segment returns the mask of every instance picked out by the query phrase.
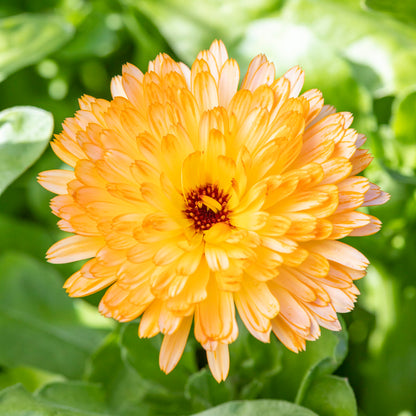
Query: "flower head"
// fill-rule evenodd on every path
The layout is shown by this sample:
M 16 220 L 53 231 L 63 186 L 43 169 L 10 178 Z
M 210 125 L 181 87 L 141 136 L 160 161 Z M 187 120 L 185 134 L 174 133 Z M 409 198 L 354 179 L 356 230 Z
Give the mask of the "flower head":
M 380 221 L 356 208 L 384 203 L 389 196 L 359 174 L 373 159 L 361 146 L 366 138 L 349 127 L 353 119 L 350 113 L 337 113 L 333 107 L 324 105 L 321 92 L 315 89 L 300 94 L 304 78 L 303 70 L 296 66 L 276 80 L 274 65 L 261 54 L 253 59 L 239 87 L 239 68 L 235 60 L 229 58 L 223 42 L 215 41 L 208 50 L 200 53 L 191 68 L 161 53 L 150 64 L 146 74 L 131 64 L 124 65 L 122 75 L 114 78 L 111 83 L 112 101 L 83 96 L 80 100 L 80 111 L 63 123 L 63 130 L 52 144 L 55 154 L 74 169 L 45 171 L 38 176 L 43 187 L 57 194 L 51 201 L 52 212 L 59 217 L 58 227 L 74 234 L 54 244 L 46 255 L 51 263 L 61 263 L 90 258 L 82 268 L 66 281 L 65 287 L 71 296 L 85 296 L 108 287 L 98 309 L 102 314 L 120 321 L 130 321 L 140 316 L 139 337 L 152 337 L 161 332 L 164 336 L 160 353 L 160 366 L 166 373 L 173 369 L 182 355 L 192 324 L 195 337 L 206 351 L 210 370 L 218 381 L 226 379 L 229 366 L 228 345 L 238 337 L 236 313 L 253 336 L 267 343 L 272 332 L 292 351 L 305 349 L 305 341 L 319 338 L 321 326 L 333 330 L 341 329 L 336 313 L 352 310 L 358 292 L 353 280 L 363 277 L 368 261 L 359 251 L 338 240 L 346 236 L 365 236 L 379 231 Z

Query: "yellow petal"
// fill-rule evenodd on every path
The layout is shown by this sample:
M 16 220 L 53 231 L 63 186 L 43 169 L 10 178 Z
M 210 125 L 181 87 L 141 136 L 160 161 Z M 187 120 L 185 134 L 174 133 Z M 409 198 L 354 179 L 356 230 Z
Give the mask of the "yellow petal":
M 207 351 L 207 358 L 210 369 L 214 377 L 218 383 L 225 380 L 227 377 L 229 369 L 229 357 L 228 344 L 218 343 L 217 349 L 213 351 Z
M 188 318 L 183 318 L 181 323 L 177 330 L 171 334 L 165 335 L 163 339 L 160 351 L 159 359 L 159 363 L 161 370 L 167 374 L 171 372 L 175 367 L 180 359 L 183 353 L 189 333 L 192 321 L 192 317 L 186 317 Z
M 47 252 L 47 258 L 49 262 L 57 264 L 76 261 L 94 257 L 99 250 L 105 245 L 104 240 L 100 238 L 79 236 L 75 235 L 61 240 L 54 244 Z

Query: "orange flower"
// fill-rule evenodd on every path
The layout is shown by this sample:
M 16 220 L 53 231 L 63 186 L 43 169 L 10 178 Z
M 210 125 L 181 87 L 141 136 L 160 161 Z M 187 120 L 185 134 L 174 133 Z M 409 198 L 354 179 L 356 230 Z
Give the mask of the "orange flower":
M 368 261 L 359 251 L 337 240 L 347 236 L 362 236 L 378 232 L 381 222 L 373 216 L 357 211 L 358 207 L 383 204 L 389 196 L 359 174 L 373 159 L 361 146 L 366 138 L 350 128 L 353 119 L 350 113 L 337 113 L 333 107 L 324 105 L 321 92 L 315 89 L 299 95 L 304 79 L 303 71 L 297 66 L 275 80 L 275 66 L 262 54 L 253 59 L 239 88 L 239 68 L 235 60 L 229 58 L 223 42 L 215 41 L 208 51 L 200 52 L 191 69 L 163 54 L 157 56 L 145 74 L 131 64 L 123 65 L 123 75 L 114 77 L 111 84 L 112 101 L 83 96 L 80 101 L 80 111 L 63 123 L 63 131 L 52 144 L 55 154 L 74 169 L 45 171 L 38 176 L 40 184 L 57 195 L 51 202 L 53 213 L 60 218 L 59 228 L 75 234 L 54 244 L 46 255 L 51 263 L 62 263 L 91 258 L 82 268 L 67 280 L 65 287 L 71 296 L 86 296 L 109 286 L 98 307 L 102 314 L 123 322 L 140 317 L 139 337 L 152 337 L 160 332 L 164 334 L 160 355 L 160 367 L 167 373 L 173 369 L 182 355 L 192 323 L 195 337 L 206 351 L 210 370 L 218 381 L 226 379 L 229 367 L 228 345 L 238 337 L 235 308 L 251 335 L 268 343 L 271 331 L 292 351 L 305 349 L 305 341 L 319 338 L 320 326 L 333 330 L 341 329 L 336 313 L 350 311 L 359 293 L 353 281 L 364 276 Z

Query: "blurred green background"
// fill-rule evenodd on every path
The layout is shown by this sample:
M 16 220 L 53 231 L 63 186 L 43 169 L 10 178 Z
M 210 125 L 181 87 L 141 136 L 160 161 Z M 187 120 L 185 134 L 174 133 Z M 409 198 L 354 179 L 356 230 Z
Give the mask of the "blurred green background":
M 60 285 L 79 265 L 48 265 L 43 254 L 52 243 L 62 237 L 48 206 L 51 195 L 36 183 L 37 172 L 62 166 L 49 147 L 30 169 L 19 175 L 42 154 L 52 127 L 49 113 L 33 113 L 33 109 L 0 113 L 0 151 L 0 191 L 10 184 L 0 198 L 0 389 L 0 415 L 23 415 L 28 409 L 41 415 L 134 415 L 191 414 L 233 399 L 284 399 L 315 411 L 318 415 L 349 416 L 358 415 L 416 416 L 416 15 L 415 0 L 390 1 L 386 0 L 228 0 L 18 0 L 0 3 L 0 111 L 17 106 L 36 106 L 53 114 L 55 132 L 60 132 L 62 121 L 78 109 L 77 99 L 83 94 L 110 99 L 110 78 L 120 73 L 123 62 L 132 62 L 144 71 L 158 52 L 166 52 L 190 65 L 199 51 L 208 48 L 213 39 L 222 39 L 244 73 L 251 58 L 263 52 L 276 64 L 278 74 L 299 63 L 306 71 L 305 89 L 321 88 L 327 104 L 334 104 L 338 110 L 354 112 L 354 128 L 368 136 L 367 144 L 376 158 L 365 174 L 392 195 L 390 203 L 370 211 L 384 222 L 383 230 L 375 236 L 347 241 L 367 254 L 371 262 L 368 274 L 358 285 L 362 293 L 354 312 L 344 315 L 345 329 L 341 334 L 324 333 L 322 340 L 308 344 L 308 351 L 297 356 L 283 349 L 277 342 L 264 346 L 243 334 L 231 351 L 232 365 L 228 382 L 217 385 L 198 361 L 198 348 L 191 342 L 178 369 L 167 377 L 157 369 L 158 341 L 136 340 L 136 324 L 119 325 L 99 317 L 95 309 L 97 295 L 85 301 L 68 299 Z M 258 401 L 255 408 L 263 414 L 310 415 L 315 413 L 278 402 Z M 252 414 L 249 401 L 240 408 L 229 406 L 207 414 Z M 7 131 L 7 123 L 17 117 L 23 117 L 13 134 Z M 29 138 L 10 151 L 12 143 L 18 136 Z

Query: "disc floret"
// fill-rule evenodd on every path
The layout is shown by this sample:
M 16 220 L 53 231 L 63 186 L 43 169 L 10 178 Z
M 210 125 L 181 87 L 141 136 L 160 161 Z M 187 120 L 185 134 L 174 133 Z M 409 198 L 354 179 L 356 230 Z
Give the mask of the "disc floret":
M 229 216 L 230 212 L 227 206 L 230 197 L 215 184 L 207 184 L 190 191 L 186 196 L 186 207 L 184 211 L 186 218 L 193 220 L 195 229 L 198 232 L 208 231 L 214 224 L 222 222 L 223 223 L 230 224 Z

